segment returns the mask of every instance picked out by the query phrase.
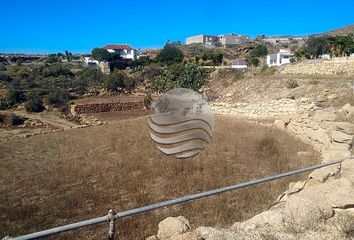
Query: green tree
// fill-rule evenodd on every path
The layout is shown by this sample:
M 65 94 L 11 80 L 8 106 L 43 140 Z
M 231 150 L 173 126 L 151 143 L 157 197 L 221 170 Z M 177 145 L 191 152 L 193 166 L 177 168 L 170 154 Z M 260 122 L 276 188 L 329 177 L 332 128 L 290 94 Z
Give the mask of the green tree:
M 100 61 L 111 61 L 113 58 L 113 54 L 109 53 L 106 49 L 100 48 L 94 48 L 92 51 L 92 57 L 97 60 Z
M 268 53 L 267 47 L 263 45 L 260 45 L 256 46 L 256 47 L 252 49 L 251 54 L 252 57 L 263 57 L 267 55 Z
M 307 40 L 306 44 L 305 51 L 314 58 L 318 58 L 319 56 L 323 54 L 330 53 L 330 38 L 326 36 L 320 37 L 311 37 Z
M 194 63 L 187 63 L 186 65 L 185 63 L 183 70 L 181 74 L 178 78 L 178 81 L 177 86 L 180 87 L 192 89 L 196 91 L 200 89 L 200 88 L 205 82 L 205 78 L 206 74 L 204 69 L 198 65 Z
M 351 35 L 340 36 L 336 36 L 330 39 L 331 45 L 331 54 L 335 56 L 340 57 L 344 55 L 349 56 L 354 52 L 354 39 L 353 35 L 349 34 Z
M 176 46 L 170 44 L 166 44 L 162 50 L 158 53 L 158 57 L 159 61 L 168 65 L 172 64 L 173 63 L 180 62 L 182 61 L 184 56 L 182 51 Z

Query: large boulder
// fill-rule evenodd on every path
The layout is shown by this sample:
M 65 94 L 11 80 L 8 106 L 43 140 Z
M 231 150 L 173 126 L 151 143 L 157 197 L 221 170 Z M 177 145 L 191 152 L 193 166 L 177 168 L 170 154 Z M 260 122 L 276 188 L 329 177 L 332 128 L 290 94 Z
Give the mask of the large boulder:
M 338 130 L 347 134 L 354 135 L 354 124 L 347 122 L 337 122 L 336 125 L 337 130 Z
M 158 239 L 163 240 L 168 240 L 174 238 L 187 232 L 191 229 L 190 225 L 187 219 L 182 216 L 177 216 L 179 217 L 169 217 L 160 222 L 158 226 L 158 233 L 157 235 Z
M 347 116 L 348 117 L 354 117 L 354 106 L 352 106 L 348 103 L 344 105 L 342 109 L 345 113 Z
M 331 135 L 332 136 L 332 140 L 338 143 L 350 143 L 348 144 L 352 143 L 353 137 L 352 135 L 345 133 L 344 133 L 340 131 L 333 131 Z
M 335 121 L 336 117 L 336 114 L 335 113 L 322 110 L 318 110 L 318 112 L 317 110 L 314 116 L 314 120 L 319 121 Z

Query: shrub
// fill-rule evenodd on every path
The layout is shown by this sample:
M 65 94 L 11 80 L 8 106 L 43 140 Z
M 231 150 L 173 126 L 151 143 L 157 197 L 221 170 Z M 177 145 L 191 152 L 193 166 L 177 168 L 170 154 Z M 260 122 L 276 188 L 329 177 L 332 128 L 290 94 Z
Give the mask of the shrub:
M 80 71 L 79 75 L 82 80 L 88 84 L 86 85 L 93 85 L 97 83 L 100 83 L 103 79 L 104 75 L 103 74 L 99 69 L 90 67 L 87 67 Z
M 112 91 L 116 91 L 122 89 L 124 86 L 124 81 L 126 77 L 126 75 L 122 73 L 118 70 L 116 69 L 108 76 L 107 77 L 104 82 L 104 86 L 107 90 Z
M 258 57 L 256 58 L 266 56 L 268 53 L 267 47 L 262 45 L 260 45 L 256 46 L 253 50 L 252 48 L 251 55 L 253 57 Z
M 177 84 L 179 87 L 188 88 L 192 89 L 196 91 L 204 84 L 205 80 L 205 70 L 198 65 L 194 63 L 188 63 L 186 64 L 185 64 L 181 74 L 178 79 L 178 84 Z
M 28 93 L 27 100 L 28 100 L 25 105 L 25 108 L 27 112 L 42 112 L 45 108 L 44 109 L 42 98 L 39 91 L 33 90 Z
M 51 77 L 66 76 L 73 77 L 74 75 L 69 68 L 66 67 L 61 64 L 52 64 L 54 65 L 49 65 L 45 67 L 44 68 L 42 71 L 42 76 L 45 77 Z
M 6 82 L 10 82 L 11 81 L 11 77 L 4 73 L 1 73 L 0 71 L 0 81 Z
M 159 65 L 155 64 L 151 64 L 143 68 L 142 72 L 142 76 L 146 79 L 151 80 L 155 78 L 156 77 L 161 74 L 161 67 Z
M 172 89 L 176 86 L 176 82 L 172 80 L 176 79 L 176 78 L 168 67 L 164 67 L 161 71 L 160 74 L 153 78 L 150 84 L 150 88 L 155 91 L 160 92 L 164 92 L 168 91 Z
M 130 77 L 125 77 L 123 81 L 124 88 L 129 91 L 133 90 L 136 86 L 137 85 L 137 81 L 136 78 Z
M 148 94 L 144 97 L 144 105 L 147 110 L 151 109 L 150 108 L 151 102 L 152 104 L 153 99 L 150 93 L 146 93 Z
M 5 98 L 1 97 L 0 98 L 0 110 L 5 110 L 9 107 L 7 102 Z
M 159 52 L 158 56 L 157 56 L 159 60 L 160 61 L 169 65 L 170 64 L 182 61 L 184 56 L 183 57 L 183 52 L 177 47 L 170 44 L 166 44 L 163 49 Z
M 45 100 L 46 104 L 51 105 L 51 106 L 56 108 L 60 108 L 66 105 L 67 101 L 71 99 L 70 93 L 68 91 L 59 89 L 57 89 L 53 91 L 46 95 Z
M 45 62 L 48 63 L 55 63 L 59 61 L 59 59 L 57 55 L 55 54 L 50 54 L 46 60 Z
M 10 124 L 14 126 L 21 125 L 23 124 L 25 120 L 24 118 L 13 114 L 12 116 L 11 114 L 10 123 Z
M 261 69 L 261 73 L 264 75 L 274 75 L 276 72 L 277 71 L 275 67 L 268 67 L 268 65 L 264 64 Z
M 221 65 L 223 58 L 223 54 L 214 50 L 208 49 L 207 51 L 206 49 L 202 55 L 202 60 L 204 61 L 211 60 L 214 66 L 215 65 Z
M 16 104 L 21 103 L 24 99 L 22 92 L 18 89 L 14 88 L 12 88 L 8 90 L 5 96 L 5 99 L 8 105 L 8 107 L 10 107 Z
M 289 89 L 293 89 L 299 86 L 296 80 L 290 79 L 287 81 L 287 88 Z

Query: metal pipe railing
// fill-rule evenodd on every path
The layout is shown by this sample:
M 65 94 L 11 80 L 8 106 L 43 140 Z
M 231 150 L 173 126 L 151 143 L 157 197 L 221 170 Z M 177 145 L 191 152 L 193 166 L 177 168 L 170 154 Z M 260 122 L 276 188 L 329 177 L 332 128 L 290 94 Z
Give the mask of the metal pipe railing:
M 127 217 L 139 214 L 145 212 L 190 201 L 195 200 L 209 196 L 218 194 L 258 184 L 263 183 L 282 178 L 302 173 L 321 168 L 332 165 L 341 163 L 345 160 L 352 159 L 352 156 L 340 160 L 316 165 L 295 170 L 254 180 L 208 191 L 181 197 L 146 206 L 125 211 L 116 213 L 114 213 L 111 209 L 106 216 L 96 218 L 67 225 L 60 226 L 42 231 L 7 239 L 16 240 L 23 240 L 34 239 L 44 237 L 55 234 L 72 230 L 92 225 L 103 223 L 108 221 L 110 224 L 109 239 L 113 238 L 115 229 L 114 224 L 114 220 L 120 218 Z

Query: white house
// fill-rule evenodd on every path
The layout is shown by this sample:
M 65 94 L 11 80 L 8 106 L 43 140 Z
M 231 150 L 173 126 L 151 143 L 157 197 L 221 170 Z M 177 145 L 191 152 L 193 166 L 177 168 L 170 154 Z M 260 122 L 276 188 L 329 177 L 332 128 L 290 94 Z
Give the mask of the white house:
M 235 59 L 237 60 L 233 60 L 231 64 L 231 68 L 242 69 L 247 68 L 247 63 L 242 59 Z
M 290 63 L 290 60 L 292 56 L 293 55 L 289 49 L 280 49 L 278 53 L 272 54 L 268 54 L 267 57 L 267 65 L 270 66 L 279 66 Z
M 97 66 L 99 63 L 99 61 L 94 59 L 91 57 L 84 57 L 83 60 L 84 64 L 88 66 Z
M 124 59 L 128 59 L 135 60 L 137 55 L 137 53 L 136 49 L 133 49 L 130 45 L 124 44 L 109 44 L 104 47 L 108 52 L 118 54 Z

